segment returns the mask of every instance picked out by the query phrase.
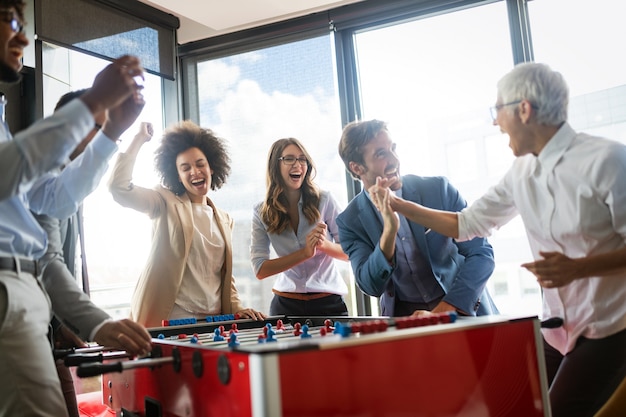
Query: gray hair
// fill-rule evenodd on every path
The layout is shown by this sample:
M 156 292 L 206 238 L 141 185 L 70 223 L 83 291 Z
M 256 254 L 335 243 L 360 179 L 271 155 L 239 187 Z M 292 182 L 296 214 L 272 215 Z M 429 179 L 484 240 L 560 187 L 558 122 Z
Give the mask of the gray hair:
M 536 63 L 522 63 L 517 65 L 499 81 L 497 85 L 499 98 L 505 103 L 523 99 L 528 100 L 536 110 L 536 123 L 551 126 L 557 126 L 566 121 L 568 115 L 569 89 L 562 75 L 544 64 Z

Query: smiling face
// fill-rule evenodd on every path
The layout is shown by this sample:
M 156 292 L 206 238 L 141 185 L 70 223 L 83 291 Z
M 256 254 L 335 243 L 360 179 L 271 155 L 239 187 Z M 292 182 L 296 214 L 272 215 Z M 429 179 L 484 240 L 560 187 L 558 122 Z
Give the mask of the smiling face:
M 284 185 L 287 190 L 299 190 L 303 184 L 308 167 L 308 165 L 300 162 L 307 157 L 300 148 L 294 144 L 290 144 L 284 148 L 280 156 L 283 157 L 292 157 L 297 159 L 293 165 L 288 165 L 282 160 L 279 162 L 280 166 L 280 172 Z
M 512 103 L 509 105 L 501 105 L 502 99 L 497 99 L 496 104 L 497 112 L 493 124 L 500 128 L 501 133 L 508 135 L 509 139 L 509 145 L 515 157 L 523 156 L 529 153 L 537 154 L 533 141 L 529 136 L 529 125 L 527 122 L 530 116 L 532 109 L 532 105 L 526 100 L 522 100 L 518 103 Z
M 22 62 L 23 50 L 29 43 L 23 31 L 15 32 L 20 29 L 15 26 L 17 24 L 22 25 L 17 12 L 12 8 L 4 8 L 0 5 L 0 81 L 9 82 L 13 82 L 19 80 L 19 72 L 22 67 Z
M 206 195 L 211 187 L 211 179 L 212 171 L 204 153 L 198 147 L 192 147 L 177 155 L 176 163 L 179 179 L 183 185 L 190 199 L 194 203 L 203 203 Z
M 394 191 L 400 189 L 402 185 L 399 170 L 399 160 L 396 154 L 395 149 L 396 145 L 390 140 L 387 130 L 380 130 L 375 138 L 362 147 L 364 165 L 354 162 L 350 162 L 350 169 L 359 176 L 366 190 L 376 183 L 376 179 L 378 176 L 391 180 L 390 188 Z

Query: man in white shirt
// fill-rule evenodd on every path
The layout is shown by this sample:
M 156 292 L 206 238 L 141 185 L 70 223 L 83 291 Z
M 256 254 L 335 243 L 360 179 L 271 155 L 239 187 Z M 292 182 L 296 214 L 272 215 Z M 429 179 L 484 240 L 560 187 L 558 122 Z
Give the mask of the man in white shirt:
M 509 145 L 517 158 L 504 178 L 471 206 L 459 213 L 433 210 L 399 198 L 390 193 L 386 179 L 379 179 L 370 190 L 376 205 L 383 211 L 395 211 L 440 233 L 462 240 L 489 235 L 492 230 L 503 225 L 519 214 L 523 219 L 535 261 L 542 262 L 543 257 L 555 258 L 559 254 L 566 259 L 592 259 L 599 256 L 611 256 L 626 248 L 626 146 L 614 141 L 575 132 L 567 122 L 568 88 L 561 74 L 542 64 L 526 63 L 517 66 L 499 81 L 497 101 L 493 109 L 494 124 L 510 137 Z M 592 416 L 610 396 L 626 375 L 626 273 L 623 269 L 583 278 L 557 281 L 539 276 L 538 280 L 543 289 L 543 317 L 563 317 L 563 327 L 543 330 L 544 346 L 553 417 Z M 524 265 L 533 271 L 533 263 Z

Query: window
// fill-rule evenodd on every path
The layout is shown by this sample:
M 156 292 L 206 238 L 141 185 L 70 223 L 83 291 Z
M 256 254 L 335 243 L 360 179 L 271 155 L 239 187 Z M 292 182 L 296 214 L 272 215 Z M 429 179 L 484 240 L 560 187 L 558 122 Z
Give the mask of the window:
M 575 130 L 606 137 L 626 143 L 626 61 L 620 53 L 623 41 L 626 37 L 626 28 L 623 23 L 626 16 L 626 3 L 609 0 L 598 0 L 591 3 L 580 0 L 548 0 L 529 2 L 529 16 L 532 29 L 534 53 L 536 62 L 545 62 L 554 69 L 562 73 L 570 88 L 569 122 Z M 563 12 L 566 8 L 568 17 L 563 20 Z
M 508 146 L 508 141 L 492 123 L 488 108 L 496 101 L 496 81 L 513 66 L 506 6 L 505 1 L 390 26 L 363 31 L 355 35 L 356 52 L 364 121 L 373 118 L 387 121 L 391 137 L 397 143 L 402 173 L 426 176 L 445 175 L 470 204 L 503 176 L 514 158 Z M 540 292 L 534 277 L 518 265 L 532 259 L 521 219 L 517 218 L 494 234 L 489 240 L 494 248 L 496 268 L 487 285 L 494 300 L 502 313 L 538 314 L 541 310 Z M 531 285 L 537 290 L 529 293 L 521 289 Z
M 251 221 L 254 205 L 264 199 L 267 154 L 272 143 L 281 138 L 294 137 L 301 141 L 311 155 L 317 167 L 316 183 L 321 189 L 328 190 L 343 208 L 346 204 L 345 170 L 336 150 L 342 129 L 335 77 L 334 53 L 331 34 L 215 59 L 200 60 L 196 66 L 197 80 L 198 116 L 200 125 L 211 129 L 229 142 L 232 172 L 224 187 L 208 194 L 216 205 L 230 214 L 235 222 L 233 234 L 233 268 L 240 297 L 245 305 L 268 313 L 273 294 L 271 290 L 275 277 L 270 277 L 260 281 L 255 277 L 250 260 Z M 350 282 L 349 263 L 335 261 L 350 289 L 355 288 Z M 351 302 L 347 299 L 348 307 L 352 310 Z
M 145 264 L 151 240 L 151 224 L 147 216 L 121 206 L 113 201 L 107 187 L 109 173 L 106 173 L 98 188 L 84 200 L 83 207 L 85 235 L 85 248 L 92 301 L 116 319 L 128 317 L 130 300 L 137 279 Z M 110 62 L 49 44 L 44 44 L 43 70 L 44 74 L 44 115 L 51 114 L 59 97 L 67 92 L 90 87 L 95 76 Z M 124 133 L 119 151 L 124 151 L 130 140 L 138 130 L 140 121 L 148 121 L 153 123 L 155 131 L 152 141 L 143 146 L 134 169 L 134 179 L 137 184 L 150 187 L 158 183 L 158 179 L 153 169 L 153 153 L 157 146 L 162 128 L 162 104 L 160 78 L 147 73 L 143 92 L 146 102 L 146 106 L 135 124 Z M 110 164 L 114 163 L 115 155 Z

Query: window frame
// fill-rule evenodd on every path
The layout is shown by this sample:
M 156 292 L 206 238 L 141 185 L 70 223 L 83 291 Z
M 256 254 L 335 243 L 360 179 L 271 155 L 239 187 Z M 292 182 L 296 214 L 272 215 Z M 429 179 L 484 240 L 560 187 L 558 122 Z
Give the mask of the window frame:
M 209 60 L 313 37 L 328 31 L 334 31 L 338 87 L 342 125 L 361 118 L 361 105 L 354 39 L 358 32 L 401 23 L 412 20 L 422 19 L 445 13 L 450 13 L 467 8 L 480 6 L 500 1 L 506 1 L 510 28 L 514 63 L 532 56 L 526 0 L 446 0 L 440 1 L 418 0 L 369 0 L 333 9 L 328 11 L 260 27 L 214 37 L 184 45 L 178 48 L 179 65 L 181 69 L 182 113 L 184 118 L 199 123 L 199 109 L 198 96 L 194 88 L 197 84 L 196 66 L 199 61 Z M 372 309 L 373 298 L 366 295 L 355 285 L 353 291 L 358 315 L 371 315 L 376 309 Z M 360 183 L 353 179 L 346 171 L 345 178 L 349 201 L 361 191 Z

